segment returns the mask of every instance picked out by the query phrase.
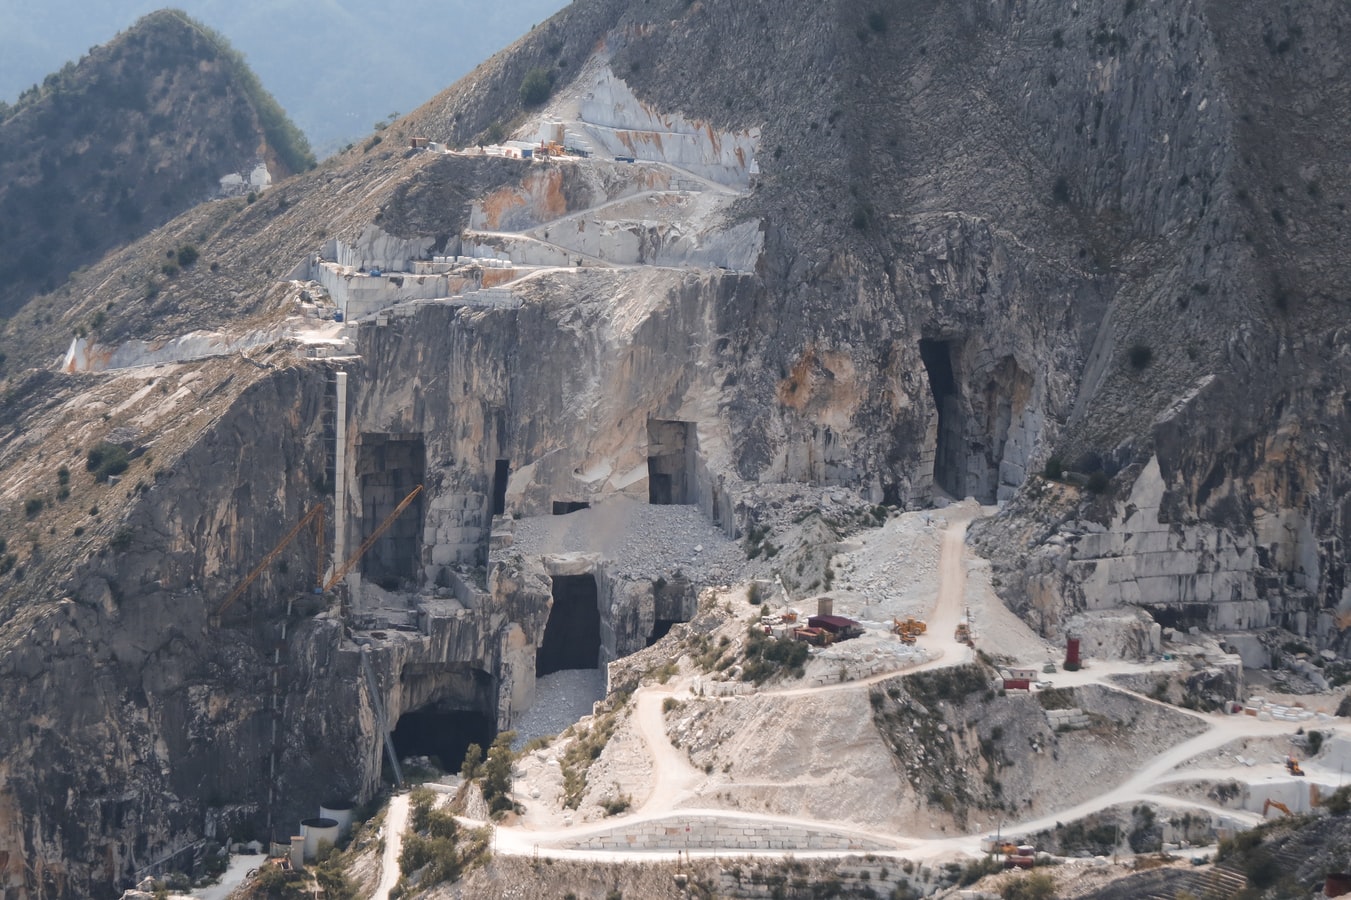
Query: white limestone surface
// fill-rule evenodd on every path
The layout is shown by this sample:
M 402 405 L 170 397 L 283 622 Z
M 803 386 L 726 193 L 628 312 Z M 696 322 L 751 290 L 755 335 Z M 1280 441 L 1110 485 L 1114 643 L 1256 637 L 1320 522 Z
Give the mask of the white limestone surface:
M 231 354 L 266 345 L 287 337 L 291 327 L 284 324 L 275 327 L 250 331 L 242 334 L 227 334 L 219 332 L 194 331 L 176 338 L 160 341 L 131 340 L 114 348 L 102 345 L 85 338 L 74 338 L 61 363 L 61 371 L 73 374 L 188 361 Z
M 721 185 L 744 190 L 759 170 L 755 155 L 760 139 L 760 128 L 726 132 L 675 113 L 664 114 L 643 103 L 603 60 L 593 60 L 580 80 L 581 94 L 552 108 L 556 118 L 536 120 L 521 136 L 535 143 L 569 138 L 598 154 L 667 163 Z

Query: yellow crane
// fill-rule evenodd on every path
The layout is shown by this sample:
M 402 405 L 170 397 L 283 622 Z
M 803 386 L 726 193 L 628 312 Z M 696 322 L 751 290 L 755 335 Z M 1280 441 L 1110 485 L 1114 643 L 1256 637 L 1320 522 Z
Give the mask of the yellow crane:
M 362 544 L 355 553 L 351 556 L 340 566 L 323 586 L 325 591 L 329 591 L 345 577 L 353 567 L 424 489 L 423 484 L 418 484 L 380 524 Z
M 309 510 L 269 553 L 263 559 L 231 592 L 220 605 L 211 618 L 213 627 L 219 627 L 221 618 L 223 614 L 308 525 L 314 523 L 317 549 L 316 558 L 316 586 L 321 586 L 323 581 L 322 571 L 324 563 L 324 505 L 320 503 Z

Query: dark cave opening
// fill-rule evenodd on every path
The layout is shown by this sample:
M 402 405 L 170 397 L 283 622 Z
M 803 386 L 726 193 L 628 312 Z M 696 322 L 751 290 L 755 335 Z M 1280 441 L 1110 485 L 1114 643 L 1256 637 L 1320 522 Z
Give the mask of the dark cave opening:
M 556 516 L 563 515 L 590 508 L 590 503 L 585 501 L 553 501 L 552 506 L 552 514 Z
M 492 489 L 492 515 L 501 515 L 505 514 L 505 499 L 510 473 L 510 461 L 506 459 L 496 459 Z
M 654 627 L 646 642 L 646 646 L 651 646 L 667 635 L 673 626 L 682 620 L 657 618 L 654 622 Z
M 485 754 L 496 735 L 495 723 L 482 713 L 464 710 L 440 711 L 434 708 L 424 708 L 401 715 L 391 735 L 397 755 L 401 760 L 413 756 L 430 756 L 444 772 L 459 772 L 469 744 L 478 744 Z
M 693 423 L 650 419 L 648 423 L 649 444 L 648 448 L 649 502 L 654 505 L 681 505 L 693 503 L 693 465 L 696 442 L 692 429 Z
M 934 463 L 934 481 L 938 486 L 957 499 L 965 498 L 966 487 L 964 475 L 965 461 L 961 400 L 953 370 L 952 359 L 955 347 L 953 342 L 922 339 L 919 344 L 920 354 L 925 367 L 938 416 L 938 424 Z
M 544 639 L 536 654 L 536 678 L 562 670 L 599 668 L 600 620 L 597 583 L 592 574 L 569 576 L 553 575 L 553 603 L 545 629 Z
M 363 433 L 358 447 L 357 472 L 360 482 L 363 515 L 361 525 L 363 539 L 373 533 L 417 485 L 425 481 L 425 446 L 421 435 Z M 420 567 L 423 532 L 423 498 L 420 494 L 394 521 L 361 559 L 362 576 L 388 589 L 397 589 L 401 580 L 418 578 Z

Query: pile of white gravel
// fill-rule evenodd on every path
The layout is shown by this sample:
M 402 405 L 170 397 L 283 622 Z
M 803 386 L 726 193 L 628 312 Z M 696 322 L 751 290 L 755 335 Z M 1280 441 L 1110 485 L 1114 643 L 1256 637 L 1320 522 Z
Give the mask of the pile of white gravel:
M 535 700 L 531 708 L 523 713 L 513 726 L 518 735 L 512 747 L 519 749 L 532 739 L 557 735 L 583 717 L 591 714 L 594 703 L 605 697 L 606 675 L 603 669 L 560 670 L 537 679 Z
M 515 522 L 514 548 L 527 558 L 574 553 L 595 554 L 607 561 L 611 575 L 639 580 L 669 579 L 677 570 L 695 584 L 728 584 L 737 581 L 747 562 L 740 544 L 728 538 L 708 521 L 696 506 L 642 504 L 621 497 L 609 500 L 602 505 L 559 516 L 524 518 Z

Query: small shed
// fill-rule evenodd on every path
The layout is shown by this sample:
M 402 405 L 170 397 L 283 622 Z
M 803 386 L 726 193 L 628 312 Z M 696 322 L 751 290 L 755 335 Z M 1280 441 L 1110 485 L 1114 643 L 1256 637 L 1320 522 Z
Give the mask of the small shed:
M 808 618 L 808 627 L 819 628 L 832 634 L 836 640 L 843 640 L 860 636 L 864 630 L 858 622 L 842 616 L 830 615 L 817 615 Z
M 1008 677 L 1016 680 L 1019 679 L 1033 681 L 1037 679 L 1038 673 L 1035 667 L 1008 667 Z

